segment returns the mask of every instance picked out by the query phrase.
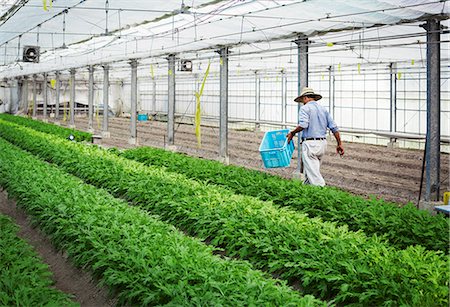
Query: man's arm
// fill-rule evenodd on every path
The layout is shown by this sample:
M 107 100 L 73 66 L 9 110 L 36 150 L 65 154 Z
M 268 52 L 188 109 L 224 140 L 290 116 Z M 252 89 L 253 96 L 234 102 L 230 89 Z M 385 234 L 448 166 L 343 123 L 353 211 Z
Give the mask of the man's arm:
M 333 134 L 337 142 L 336 152 L 342 156 L 344 155 L 344 149 L 342 145 L 342 141 L 341 140 L 339 131 L 334 131 Z
M 287 135 L 288 143 L 290 143 L 290 142 L 295 135 L 297 133 L 303 130 L 304 128 L 300 126 L 297 126 L 294 130 L 290 131 Z

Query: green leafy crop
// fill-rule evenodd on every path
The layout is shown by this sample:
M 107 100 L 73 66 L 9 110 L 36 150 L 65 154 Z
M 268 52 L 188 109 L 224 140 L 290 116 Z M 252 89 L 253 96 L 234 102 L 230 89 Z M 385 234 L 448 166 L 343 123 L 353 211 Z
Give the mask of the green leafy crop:
M 266 274 L 252 269 L 248 262 L 224 259 L 213 255 L 213 248 L 207 246 L 198 240 L 186 236 L 173 227 L 142 211 L 114 198 L 105 191 L 83 183 L 78 179 L 73 177 L 0 139 L 0 185 L 6 188 L 11 196 L 17 199 L 18 203 L 51 238 L 56 247 L 65 251 L 77 266 L 92 270 L 94 276 L 100 279 L 101 283 L 109 286 L 112 292 L 118 295 L 118 303 L 133 306 L 153 306 L 157 305 L 180 306 L 327 306 L 310 296 L 300 297 L 299 293 L 286 286 L 285 282 L 273 280 Z M 39 306 L 40 302 L 29 306 Z M 10 255 L 17 251 L 9 250 Z
M 351 232 L 345 227 L 337 227 L 335 223 L 325 222 L 317 218 L 309 218 L 304 214 L 247 196 L 236 195 L 220 187 L 196 182 L 181 175 L 166 172 L 160 168 L 144 166 L 140 163 L 122 158 L 99 148 L 70 142 L 0 120 L 0 135 L 47 160 L 57 164 L 63 169 L 83 179 L 88 183 L 101 187 L 147 210 L 187 232 L 224 249 L 226 255 L 249 260 L 254 266 L 268 271 L 302 288 L 305 293 L 313 294 L 340 304 L 379 305 L 448 306 L 448 258 L 441 252 L 428 251 L 420 246 L 413 246 L 403 250 L 398 250 L 386 244 L 376 236 L 369 238 L 361 232 Z
M 74 140 L 79 142 L 83 141 L 92 142 L 92 135 L 93 134 L 77 130 L 37 121 L 29 118 L 11 115 L 10 114 L 2 113 L 0 115 L 0 119 L 15 123 L 24 126 L 34 129 L 34 130 L 59 136 L 67 139 L 70 135 L 74 135 Z
M 48 265 L 44 264 L 32 247 L 22 239 L 17 236 L 18 228 L 9 217 L 0 214 L 0 306 L 78 306 L 80 305 L 70 300 L 70 296 L 52 287 L 53 283 Z
M 324 220 L 336 222 L 342 225 L 348 225 L 349 229 L 356 231 L 361 230 L 370 235 L 375 234 L 387 238 L 392 245 L 402 248 L 418 244 L 432 250 L 449 251 L 449 222 L 442 216 L 433 216 L 424 210 L 418 210 L 410 204 L 402 208 L 397 207 L 396 205 L 379 200 L 367 200 L 333 188 L 327 187 L 323 188 L 304 185 L 297 181 L 288 180 L 265 173 L 234 166 L 226 166 L 216 161 L 200 159 L 159 149 L 144 147 L 122 151 L 121 156 L 141 162 L 147 165 L 159 166 L 170 172 L 180 173 L 201 182 L 210 183 L 224 187 L 236 193 L 257 197 L 262 200 L 268 200 L 280 206 L 287 206 L 305 213 L 312 217 L 319 217 Z

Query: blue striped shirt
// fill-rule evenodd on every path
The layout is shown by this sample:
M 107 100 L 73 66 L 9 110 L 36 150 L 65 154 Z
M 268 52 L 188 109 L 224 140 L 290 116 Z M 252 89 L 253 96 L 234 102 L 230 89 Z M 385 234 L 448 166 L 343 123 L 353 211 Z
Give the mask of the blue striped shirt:
M 327 128 L 329 128 L 333 133 L 338 131 L 338 127 L 331 117 L 328 111 L 324 107 L 320 105 L 315 101 L 311 101 L 301 107 L 299 114 L 299 126 L 303 127 L 302 134 L 302 138 L 319 138 L 326 137 Z

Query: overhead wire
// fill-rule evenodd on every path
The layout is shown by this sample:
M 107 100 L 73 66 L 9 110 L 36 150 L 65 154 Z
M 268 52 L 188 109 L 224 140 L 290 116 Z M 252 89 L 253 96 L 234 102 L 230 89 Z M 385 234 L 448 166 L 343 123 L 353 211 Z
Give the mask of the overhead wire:
M 386 11 L 400 9 L 414 7 L 432 4 L 441 1 L 433 1 L 435 2 L 423 3 L 417 4 L 397 7 L 374 10 L 354 13 L 334 16 L 327 16 L 325 20 L 336 19 L 334 18 L 353 16 L 357 15 L 370 13 L 382 11 Z M 218 7 L 220 8 L 210 12 L 204 14 L 206 15 L 210 15 L 205 21 L 215 15 L 219 15 L 218 10 L 222 7 Z M 315 19 L 301 19 L 300 23 L 301 22 L 308 22 L 315 21 Z M 69 9 L 79 9 L 84 7 L 76 5 Z M 153 10 L 140 10 L 143 11 L 150 11 L 167 12 L 169 11 Z M 299 23 L 290 23 L 292 24 L 282 25 L 283 27 L 291 25 L 298 24 Z M 228 34 L 225 36 L 240 34 L 241 32 Z M 208 38 L 210 39 L 214 39 L 222 37 L 220 36 L 213 37 Z M 236 17 L 236 14 L 230 14 L 230 17 Z M 241 15 L 247 15 L 255 12 L 251 12 Z M 260 30 L 267 30 L 273 28 L 266 28 Z M 120 10 L 129 10 L 124 8 L 120 8 Z M 252 18 L 256 16 L 255 14 L 252 14 Z M 317 20 L 324 20 L 322 17 Z M 260 10 L 256 12 L 264 11 L 265 10 Z M 131 10 L 135 11 L 138 9 L 133 9 Z M 292 4 L 299 4 L 296 2 Z M 275 9 L 279 7 L 277 7 L 270 9 Z M 200 14 L 198 11 L 196 14 Z M 285 4 L 281 6 L 286 6 Z M 197 23 L 194 24 L 197 26 Z M 181 29 L 185 30 L 186 28 Z M 199 21 L 202 22 L 202 20 Z M 226 4 L 222 5 L 223 6 Z
M 415 6 L 426 5 L 422 3 L 423 4 L 418 4 L 407 6 L 397 7 L 393 8 L 374 10 L 369 12 L 379 11 L 383 11 L 395 9 L 399 9 L 407 7 L 411 7 Z M 328 16 L 327 19 L 338 18 L 344 16 L 356 15 L 361 14 L 370 13 L 368 12 L 360 12 L 356 13 L 348 14 L 336 16 Z M 159 34 L 152 35 L 151 39 L 154 39 L 156 35 L 157 36 L 161 35 L 161 33 L 157 33 Z M 208 39 L 220 38 L 222 36 L 214 36 L 209 38 Z M 238 33 L 241 35 L 244 33 L 244 31 L 242 31 Z M 215 14 L 215 12 L 210 12 L 210 16 L 211 15 Z M 107 46 L 112 44 L 112 41 L 111 44 L 101 47 L 103 48 L 107 47 Z M 81 1 L 78 5 L 84 2 L 85 1 Z M 268 28 L 264 28 L 267 29 L 273 29 L 270 27 Z M 429 2 L 431 3 L 426 3 L 428 4 L 433 3 L 435 2 Z M 311 21 L 315 21 L 316 19 L 312 20 L 308 20 Z M 195 21 L 195 26 L 197 26 L 197 24 Z M 75 7 L 75 5 L 71 8 L 71 9 Z M 231 34 L 227 34 L 228 37 Z M 286 25 L 281 25 L 284 26 L 288 26 Z M 442 1 L 438 1 L 436 2 L 440 2 Z M 268 40 L 267 36 L 266 39 Z M 148 37 L 145 38 L 148 39 Z M 58 15 L 61 13 L 57 14 Z
M 327 16 L 328 19 L 333 18 L 337 18 L 342 16 L 346 16 L 359 14 L 372 12 L 374 11 L 369 11 L 367 12 L 362 12 L 349 14 L 336 16 Z M 416 6 L 425 5 L 423 4 L 414 4 L 416 5 L 404 6 L 397 8 L 392 8 L 384 9 L 381 11 L 385 11 L 387 10 L 403 8 Z M 207 14 L 209 15 L 218 15 L 217 10 L 221 8 L 219 7 L 216 11 L 212 11 Z M 70 9 L 77 8 L 81 8 L 83 7 L 78 7 L 75 5 Z M 208 38 L 211 39 L 220 38 L 220 36 L 217 36 L 215 37 Z M 194 22 L 194 26 L 197 27 L 197 22 Z M 243 31 L 242 32 L 241 30 L 240 35 L 242 35 Z M 252 17 L 256 16 L 253 13 Z M 122 8 L 121 8 L 121 10 L 127 10 Z M 375 11 L 379 11 L 381 10 L 377 10 Z M 83 1 L 82 1 L 80 2 L 85 2 Z M 428 3 L 426 4 L 431 4 L 429 3 Z M 231 16 L 236 16 L 234 15 L 233 15 Z M 271 29 L 269 28 L 268 28 L 266 29 Z

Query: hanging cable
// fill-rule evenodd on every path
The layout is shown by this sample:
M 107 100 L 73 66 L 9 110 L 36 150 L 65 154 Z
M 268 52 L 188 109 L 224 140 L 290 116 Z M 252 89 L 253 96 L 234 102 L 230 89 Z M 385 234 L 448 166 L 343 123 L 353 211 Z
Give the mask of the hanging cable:
M 63 43 L 62 48 L 64 49 L 68 48 L 67 47 L 65 43 L 65 38 L 66 22 L 66 15 L 68 11 L 67 9 L 63 11 L 63 30 L 62 28 L 63 32 L 62 34 L 63 36 Z
M 6 65 L 7 50 L 8 41 L 7 43 L 6 41 L 5 46 L 4 61 L 4 65 Z
M 21 39 L 22 35 L 19 35 L 18 40 L 18 48 L 17 61 L 20 60 L 20 53 L 21 43 Z
M 118 38 L 120 39 L 122 35 L 121 19 L 121 11 L 123 10 L 119 10 L 118 12 L 118 16 L 119 30 L 119 34 Z
M 105 31 L 105 35 L 109 35 L 108 27 L 108 23 L 109 7 L 109 0 L 106 0 L 105 3 L 105 10 L 106 18 Z
M 243 30 L 244 18 L 246 17 L 242 16 L 241 27 L 240 37 L 239 42 L 240 44 L 242 41 Z
M 172 38 L 172 42 L 174 39 L 174 14 L 172 17 L 172 32 L 171 30 L 172 34 L 171 32 Z
M 39 46 L 39 42 L 40 30 L 41 25 L 39 24 L 37 27 L 37 33 L 36 46 Z

